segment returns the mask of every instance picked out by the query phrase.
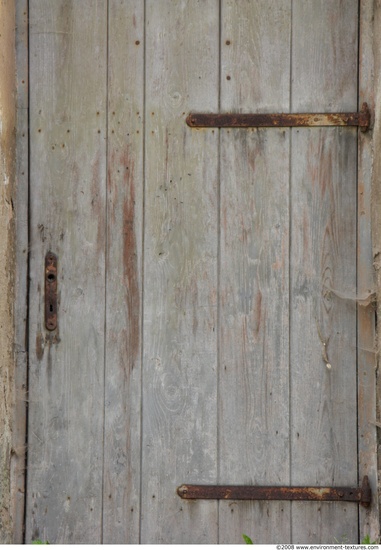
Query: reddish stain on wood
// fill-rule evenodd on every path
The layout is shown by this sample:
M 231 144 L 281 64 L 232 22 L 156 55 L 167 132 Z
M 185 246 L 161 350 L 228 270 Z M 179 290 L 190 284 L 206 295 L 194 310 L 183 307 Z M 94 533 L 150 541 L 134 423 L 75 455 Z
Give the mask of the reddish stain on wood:
M 90 190 L 91 192 L 91 203 L 92 213 L 98 223 L 97 228 L 97 240 L 96 238 L 97 253 L 98 257 L 102 257 L 104 253 L 105 243 L 105 223 L 104 225 L 105 213 L 102 206 L 103 202 L 99 200 L 100 184 L 100 166 L 101 154 L 99 150 L 92 166 L 92 177 Z
M 108 166 L 108 180 L 107 178 L 108 186 L 108 214 L 109 218 L 108 223 L 110 229 L 110 226 L 115 227 L 116 223 L 116 216 L 117 206 L 119 203 L 119 192 L 118 179 L 114 176 L 116 171 L 124 170 L 124 167 L 118 165 L 118 160 L 116 157 L 116 152 L 117 151 L 113 150 L 110 155 Z M 111 236 L 109 234 L 109 239 Z
M 39 362 L 40 361 L 41 361 L 43 357 L 44 353 L 44 339 L 42 334 L 40 333 L 42 332 L 38 332 L 36 336 L 36 356 Z
M 321 185 L 322 198 L 325 194 L 327 192 L 331 195 L 331 200 L 334 201 L 333 190 L 333 178 L 332 165 L 333 161 L 332 157 L 332 153 L 330 150 L 326 152 L 326 157 L 322 159 L 322 167 L 323 167 L 320 185 Z M 334 202 L 331 203 L 334 204 Z
M 137 242 L 135 228 L 135 207 L 136 203 L 135 196 L 134 165 L 133 161 L 129 156 L 128 146 L 120 158 L 121 164 L 124 168 L 124 184 L 126 192 L 123 207 L 123 271 L 126 294 L 128 321 L 128 333 L 127 352 L 130 359 L 129 364 L 132 369 L 135 359 L 139 356 L 140 340 L 140 297 L 138 273 L 139 272 L 138 265 Z
M 317 146 L 312 141 L 309 147 L 308 154 L 308 172 L 310 180 L 306 182 L 306 191 L 312 191 L 314 187 L 318 187 L 320 190 L 321 197 L 324 197 L 327 190 L 332 193 L 332 176 L 333 178 L 332 167 L 333 161 L 332 156 L 332 152 L 327 145 L 324 131 L 320 136 Z

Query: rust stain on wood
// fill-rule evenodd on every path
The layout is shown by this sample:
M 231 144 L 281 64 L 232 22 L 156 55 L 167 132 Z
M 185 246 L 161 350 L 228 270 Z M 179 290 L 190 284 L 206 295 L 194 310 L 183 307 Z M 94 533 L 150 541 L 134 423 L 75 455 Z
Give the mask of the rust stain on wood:
M 129 156 L 128 146 L 121 156 L 120 162 L 124 169 L 124 183 L 126 191 L 126 195 L 123 207 L 123 264 L 128 316 L 128 356 L 132 359 L 129 362 L 130 368 L 133 368 L 135 359 L 138 357 L 140 344 L 140 299 L 138 275 L 138 263 L 137 244 L 135 228 L 135 193 L 134 170 L 134 162 Z
M 104 228 L 104 220 L 105 214 L 104 210 L 102 206 L 102 202 L 99 198 L 100 184 L 100 167 L 101 153 L 99 150 L 94 161 L 92 168 L 91 193 L 91 204 L 92 210 L 94 217 L 97 221 L 97 239 L 96 244 L 98 257 L 103 256 L 104 250 L 105 239 Z
M 327 142 L 326 135 L 321 132 L 316 143 L 314 140 L 309 143 L 307 155 L 307 168 L 309 181 L 307 183 L 308 189 L 312 189 L 316 187 L 320 190 L 321 197 L 324 198 L 327 188 L 332 194 L 332 168 L 333 164 L 332 151 L 330 150 L 330 146 Z
M 119 173 L 121 168 L 118 169 L 119 165 L 116 157 L 116 153 L 114 149 L 111 153 L 110 158 L 108 165 L 108 176 L 107 180 L 108 184 L 108 199 L 109 225 L 115 226 L 116 222 L 116 208 L 118 204 L 119 196 L 118 189 L 119 191 L 119 186 L 115 183 L 113 175 L 117 169 Z
M 39 361 L 41 361 L 43 357 L 44 353 L 44 338 L 40 331 L 38 332 L 36 336 L 36 356 Z
M 52 340 L 49 336 L 47 339 L 48 348 L 47 353 L 47 363 L 46 368 L 48 387 L 49 391 L 51 391 L 52 383 L 52 372 L 53 368 L 52 351 Z

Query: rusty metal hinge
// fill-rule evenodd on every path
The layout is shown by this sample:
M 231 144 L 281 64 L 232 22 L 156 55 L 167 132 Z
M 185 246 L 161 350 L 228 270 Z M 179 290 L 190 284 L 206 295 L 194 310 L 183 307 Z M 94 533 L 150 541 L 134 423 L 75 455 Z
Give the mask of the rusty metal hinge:
M 178 495 L 184 499 L 250 500 L 286 500 L 309 501 L 342 501 L 357 502 L 365 507 L 369 507 L 371 502 L 371 488 L 369 482 L 368 476 L 364 476 L 361 487 L 291 487 L 257 486 L 217 486 L 195 485 L 182 485 L 177 490 Z
M 294 114 L 282 113 L 278 114 L 260 113 L 253 114 L 231 113 L 190 113 L 186 119 L 186 123 L 193 128 L 208 128 L 212 127 L 223 128 L 277 127 L 311 127 L 334 126 L 358 126 L 364 132 L 368 130 L 370 123 L 370 111 L 367 103 L 363 103 L 362 108 L 360 112 L 335 113 L 298 113 Z
M 47 252 L 45 259 L 45 326 L 48 331 L 56 330 L 57 326 L 57 268 L 58 260 L 56 255 L 51 252 Z

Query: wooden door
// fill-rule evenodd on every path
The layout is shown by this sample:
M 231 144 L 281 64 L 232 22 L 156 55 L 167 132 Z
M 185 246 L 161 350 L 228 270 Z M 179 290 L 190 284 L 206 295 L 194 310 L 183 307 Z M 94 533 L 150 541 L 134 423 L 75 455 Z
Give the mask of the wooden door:
M 190 129 L 184 121 L 189 112 L 318 112 L 357 111 L 367 87 L 359 87 L 359 6 L 357 0 L 80 0 L 30 0 L 30 341 L 28 458 L 26 538 L 70 543 L 240 543 L 245 532 L 257 543 L 293 542 L 312 543 L 357 542 L 376 515 L 376 502 L 367 513 L 354 503 L 181 500 L 175 491 L 182 483 L 296 486 L 357 486 L 366 473 L 375 487 L 375 437 L 368 421 L 373 412 L 373 312 L 368 299 L 358 308 L 357 302 L 369 286 L 369 180 L 366 161 L 371 139 L 352 128 Z M 49 251 L 57 255 L 58 318 L 56 331 L 46 330 L 44 315 L 45 256 Z

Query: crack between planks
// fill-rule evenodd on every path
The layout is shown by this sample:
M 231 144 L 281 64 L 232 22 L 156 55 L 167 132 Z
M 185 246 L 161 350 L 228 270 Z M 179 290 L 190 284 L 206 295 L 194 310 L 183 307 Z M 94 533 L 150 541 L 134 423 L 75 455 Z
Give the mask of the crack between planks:
M 25 338 L 26 362 L 26 371 L 25 390 L 26 394 L 25 413 L 25 468 L 24 491 L 23 529 L 22 539 L 24 544 L 26 544 L 27 501 L 28 493 L 27 489 L 28 485 L 28 466 L 29 458 L 28 454 L 29 434 L 29 391 L 30 381 L 29 370 L 30 366 L 29 355 L 30 317 L 30 288 L 31 280 L 30 276 L 31 246 L 31 193 L 30 178 L 31 174 L 30 165 L 30 143 L 31 139 L 30 130 L 30 27 L 29 23 L 30 19 L 30 0 L 26 0 L 27 20 L 27 72 L 28 76 L 27 85 L 27 141 L 28 145 L 27 156 L 27 200 L 28 204 L 27 209 L 28 214 L 27 227 L 27 241 L 28 245 L 27 260 L 26 301 L 26 315 Z

